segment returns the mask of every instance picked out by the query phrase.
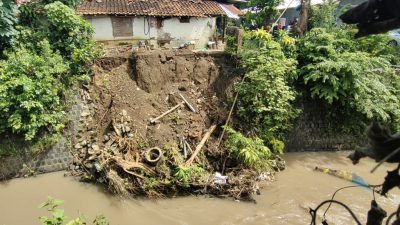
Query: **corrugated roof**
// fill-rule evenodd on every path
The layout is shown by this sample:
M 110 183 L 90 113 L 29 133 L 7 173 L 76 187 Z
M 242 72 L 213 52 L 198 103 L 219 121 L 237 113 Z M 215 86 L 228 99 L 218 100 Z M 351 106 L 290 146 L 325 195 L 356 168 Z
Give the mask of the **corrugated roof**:
M 80 4 L 77 7 L 77 13 L 83 15 L 129 15 L 164 16 L 181 16 L 202 17 L 220 15 L 225 15 L 225 13 L 216 1 L 200 0 L 90 0 L 82 0 Z

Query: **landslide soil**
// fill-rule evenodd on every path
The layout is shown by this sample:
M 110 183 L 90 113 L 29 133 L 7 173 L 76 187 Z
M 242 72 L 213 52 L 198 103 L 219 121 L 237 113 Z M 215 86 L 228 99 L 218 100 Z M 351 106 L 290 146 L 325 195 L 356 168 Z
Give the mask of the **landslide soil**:
M 93 68 L 94 74 L 92 83 L 81 92 L 82 102 L 87 106 L 81 116 L 84 124 L 74 143 L 75 159 L 72 166 L 74 175 L 107 185 L 111 191 L 124 195 L 171 196 L 189 193 L 197 193 L 240 198 L 251 198 L 251 194 L 259 188 L 256 184 L 258 173 L 244 168 L 222 146 L 217 144 L 221 130 L 219 128 L 213 133 L 194 160 L 193 165 L 188 159 L 212 125 L 220 126 L 225 123 L 229 109 L 228 103 L 232 96 L 234 83 L 240 79 L 240 72 L 229 56 L 220 53 L 211 55 L 194 53 L 190 51 L 153 51 L 125 57 L 117 57 L 103 58 L 97 62 Z M 146 153 L 149 148 L 159 148 L 162 152 L 162 159 L 155 164 L 146 161 Z M 181 95 L 195 108 L 195 112 L 191 111 L 186 103 L 154 123 L 150 121 L 183 101 Z M 215 182 L 217 172 L 224 174 L 227 178 Z M 181 145 L 183 139 L 187 141 L 187 148 Z
M 166 144 L 175 145 L 180 137 L 186 137 L 193 144 L 199 142 L 204 132 L 213 124 L 224 124 L 228 111 L 227 101 L 232 95 L 233 84 L 239 77 L 238 71 L 232 64 L 230 58 L 224 55 L 210 56 L 200 56 L 188 51 L 173 52 L 169 51 L 154 51 L 135 55 L 130 58 L 106 58 L 99 61 L 94 67 L 93 85 L 89 88 L 89 93 L 94 102 L 95 112 L 92 125 L 95 129 L 99 139 L 110 130 L 110 123 L 114 117 L 124 109 L 132 119 L 132 128 L 135 134 L 146 139 L 150 145 L 162 147 Z M 149 121 L 183 101 L 179 95 L 183 95 L 197 111 L 192 113 L 187 106 L 179 108 L 153 124 Z M 208 143 L 214 145 L 215 138 L 211 138 Z

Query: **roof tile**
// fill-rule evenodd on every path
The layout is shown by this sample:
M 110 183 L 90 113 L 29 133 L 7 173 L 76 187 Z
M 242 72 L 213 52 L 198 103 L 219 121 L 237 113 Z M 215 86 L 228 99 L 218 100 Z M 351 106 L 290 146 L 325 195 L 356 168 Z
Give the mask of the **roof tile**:
M 100 1 L 92 0 L 82 0 L 80 4 L 77 7 L 77 13 L 83 15 L 137 15 L 160 16 L 181 16 L 202 17 L 220 15 L 225 15 L 225 13 L 216 1 L 204 0 L 98 0 Z

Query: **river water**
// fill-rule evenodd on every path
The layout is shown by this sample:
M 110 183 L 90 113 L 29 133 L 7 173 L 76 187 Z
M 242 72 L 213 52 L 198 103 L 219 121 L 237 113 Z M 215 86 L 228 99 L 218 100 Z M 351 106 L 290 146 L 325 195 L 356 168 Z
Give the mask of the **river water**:
M 257 203 L 252 203 L 202 197 L 191 197 L 157 200 L 123 200 L 105 193 L 101 188 L 91 184 L 80 183 L 69 177 L 63 177 L 63 173 L 53 173 L 32 178 L 18 179 L 0 183 L 0 225 L 28 225 L 39 224 L 38 216 L 47 214 L 43 209 L 38 209 L 38 205 L 46 200 L 48 195 L 66 201 L 62 206 L 68 216 L 73 217 L 83 213 L 89 218 L 93 218 L 97 215 L 104 213 L 111 225 L 151 224 L 176 225 L 190 224 L 194 225 L 213 224 L 228 225 L 261 224 L 265 225 L 286 224 L 297 225 L 310 223 L 310 217 L 308 213 L 308 207 L 315 207 L 321 202 L 330 198 L 334 191 L 341 187 L 351 185 L 351 183 L 329 175 L 314 171 L 315 166 L 322 166 L 340 170 L 355 172 L 371 184 L 381 184 L 387 170 L 395 168 L 395 165 L 385 165 L 381 167 L 373 174 L 368 173 L 375 164 L 372 160 L 363 160 L 355 166 L 345 157 L 348 153 L 343 152 L 339 153 L 289 153 L 285 155 L 287 169 L 277 175 L 275 182 L 264 185 L 260 195 L 256 197 Z M 365 222 L 370 203 L 373 197 L 371 191 L 364 188 L 351 188 L 339 192 L 335 199 L 345 202 L 356 214 L 361 221 Z M 354 224 L 348 213 L 334 205 L 327 214 L 328 224 Z M 376 196 L 378 204 L 390 213 L 396 210 L 400 200 L 400 192 L 396 190 L 387 198 Z

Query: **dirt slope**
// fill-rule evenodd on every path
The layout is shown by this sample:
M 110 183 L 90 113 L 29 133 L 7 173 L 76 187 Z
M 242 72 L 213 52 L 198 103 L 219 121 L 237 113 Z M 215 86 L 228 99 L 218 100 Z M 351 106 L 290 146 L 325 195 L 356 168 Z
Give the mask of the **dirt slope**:
M 82 94 L 82 98 L 90 108 L 82 116 L 85 126 L 80 135 L 76 138 L 74 148 L 76 152 L 74 163 L 74 174 L 108 185 L 111 190 L 120 194 L 129 194 L 166 195 L 198 192 L 241 198 L 249 195 L 255 190 L 256 172 L 237 168 L 237 164 L 222 147 L 217 147 L 217 141 L 220 131 L 219 126 L 224 124 L 229 110 L 228 101 L 232 96 L 232 89 L 234 82 L 240 79 L 240 73 L 230 58 L 224 54 L 212 55 L 196 54 L 190 51 L 153 51 L 134 55 L 128 58 L 104 58 L 98 61 L 94 67 L 93 83 Z M 192 165 L 187 163 L 188 158 L 212 125 L 218 125 L 217 129 L 203 147 Z M 184 101 L 181 96 L 185 98 L 195 110 L 193 113 L 185 103 L 164 117 L 153 123 L 149 121 Z M 226 173 L 229 177 L 224 185 L 216 184 L 214 172 Z M 151 163 L 146 157 L 153 157 L 158 161 Z M 150 153 L 149 149 L 160 149 L 155 152 Z

